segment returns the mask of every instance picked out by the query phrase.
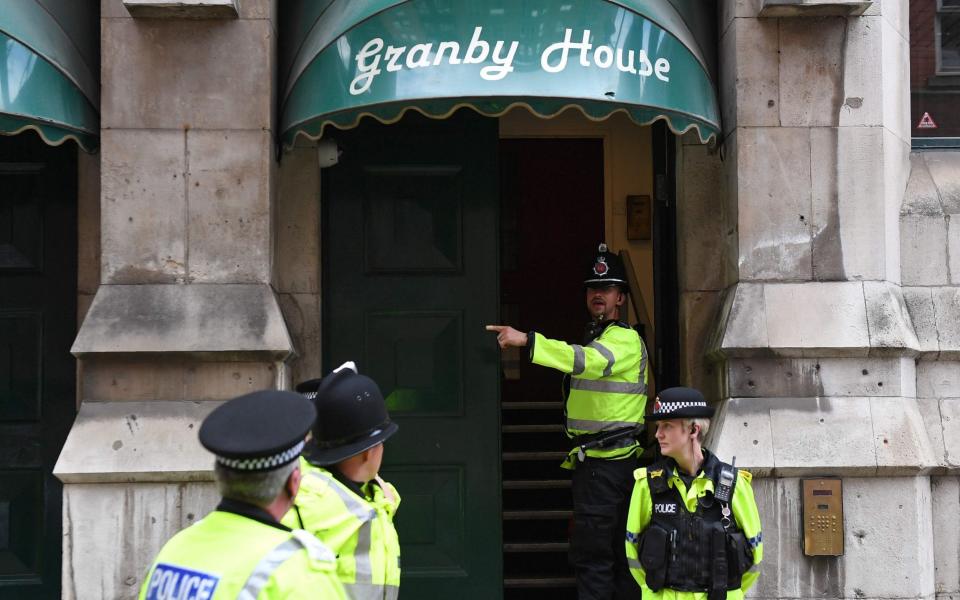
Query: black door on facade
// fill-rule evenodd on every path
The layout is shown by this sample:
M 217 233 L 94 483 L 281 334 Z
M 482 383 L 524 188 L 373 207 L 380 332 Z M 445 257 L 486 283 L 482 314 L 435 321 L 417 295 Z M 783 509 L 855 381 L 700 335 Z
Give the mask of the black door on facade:
M 75 415 L 75 362 L 69 351 L 76 329 L 76 148 L 71 142 L 56 148 L 47 147 L 32 132 L 9 138 L 0 138 L 0 599 L 60 598 L 61 562 L 61 486 L 51 472 Z
M 333 135 L 343 151 L 338 165 L 323 172 L 324 363 L 327 370 L 346 360 L 356 360 L 361 371 L 375 378 L 387 399 L 392 417 L 400 424 L 400 432 L 386 444 L 384 476 L 396 484 L 403 500 L 396 519 L 402 549 L 403 579 L 400 597 L 412 600 L 433 598 L 492 599 L 502 596 L 499 416 L 499 355 L 495 340 L 483 327 L 496 321 L 498 308 L 498 122 L 463 109 L 442 122 L 411 114 L 397 124 L 386 126 L 367 120 L 357 129 Z

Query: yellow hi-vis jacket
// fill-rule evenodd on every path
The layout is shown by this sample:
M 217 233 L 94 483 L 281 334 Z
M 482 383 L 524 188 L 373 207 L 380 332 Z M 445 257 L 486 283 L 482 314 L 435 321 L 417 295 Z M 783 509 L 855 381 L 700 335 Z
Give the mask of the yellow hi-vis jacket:
M 640 586 L 643 600 L 707 600 L 708 593 L 678 591 L 666 588 L 654 593 L 646 584 L 646 573 L 639 560 L 637 543 L 650 522 L 653 509 L 646 467 L 634 471 L 635 483 L 629 506 L 626 536 L 626 556 L 631 573 Z M 760 518 L 751 485 L 752 476 L 748 471 L 739 470 L 730 507 L 734 519 L 753 550 L 753 565 L 742 577 L 740 589 L 728 590 L 726 596 L 727 600 L 742 600 L 746 591 L 755 583 L 759 575 L 759 567 L 763 554 Z M 696 511 L 699 498 L 714 491 L 714 482 L 701 471 L 688 489 L 674 468 L 672 473 L 664 473 L 670 488 L 676 489 L 683 500 L 682 508 L 691 513 Z
M 334 600 L 345 599 L 346 595 L 336 576 L 335 555 L 314 537 L 305 531 L 289 531 L 236 514 L 217 510 L 178 533 L 165 544 L 148 571 L 139 596 L 139 600 L 288 600 L 321 598 Z
M 363 486 L 368 497 L 360 496 L 336 479 L 327 469 L 313 465 L 301 458 L 302 482 L 293 507 L 283 518 L 283 523 L 291 527 L 303 528 L 316 536 L 337 555 L 337 574 L 351 600 L 397 599 L 400 582 L 400 547 L 393 520 L 400 501 L 399 494 L 391 484 L 380 481 L 381 485 L 371 482 Z
M 570 387 L 566 405 L 566 427 L 569 435 L 573 436 L 613 430 L 643 423 L 647 396 L 647 386 L 649 373 L 647 352 L 642 340 L 634 329 L 622 323 L 612 321 L 595 340 L 585 345 L 572 344 L 547 338 L 534 331 L 530 357 L 533 363 L 571 374 Z M 635 455 L 639 445 L 634 439 L 625 439 L 619 447 L 587 450 L 586 454 L 591 457 L 617 459 Z M 568 458 L 566 466 L 572 461 Z

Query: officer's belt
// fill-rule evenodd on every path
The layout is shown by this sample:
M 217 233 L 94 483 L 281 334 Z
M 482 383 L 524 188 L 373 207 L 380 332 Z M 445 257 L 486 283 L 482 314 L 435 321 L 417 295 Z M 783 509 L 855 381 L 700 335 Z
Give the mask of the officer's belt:
M 572 438 L 573 449 L 581 448 L 586 449 L 598 448 L 611 449 L 621 448 L 633 445 L 642 434 L 642 426 L 630 426 L 607 431 L 577 435 Z M 634 435 L 629 435 L 630 432 L 635 432 Z M 607 440 L 612 440 L 608 445 Z

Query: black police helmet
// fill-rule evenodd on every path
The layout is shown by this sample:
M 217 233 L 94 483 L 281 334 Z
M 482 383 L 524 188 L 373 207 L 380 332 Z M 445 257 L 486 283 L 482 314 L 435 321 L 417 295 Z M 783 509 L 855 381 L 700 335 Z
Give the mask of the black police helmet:
M 398 425 L 390 420 L 384 399 L 378 385 L 371 379 L 354 371 L 350 362 L 324 378 L 307 381 L 297 386 L 297 391 L 314 400 L 317 413 L 317 418 L 312 429 L 312 439 L 303 453 L 309 462 L 321 466 L 334 464 L 356 455 L 385 441 L 398 430 Z
M 625 293 L 628 291 L 626 272 L 623 262 L 619 256 L 609 251 L 606 243 L 600 243 L 596 254 L 592 258 L 584 280 L 585 287 L 592 288 L 603 288 L 613 285 L 618 285 L 621 291 Z

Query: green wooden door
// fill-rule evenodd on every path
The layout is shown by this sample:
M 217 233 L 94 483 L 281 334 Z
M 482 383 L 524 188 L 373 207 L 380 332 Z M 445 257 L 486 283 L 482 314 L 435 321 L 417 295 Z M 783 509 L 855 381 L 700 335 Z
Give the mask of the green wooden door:
M 0 600 L 60 598 L 61 568 L 61 485 L 51 473 L 75 414 L 75 361 L 68 351 L 75 335 L 76 293 L 76 149 L 72 142 L 56 148 L 46 147 L 32 132 L 9 138 L 0 138 Z
M 499 417 L 499 357 L 495 342 L 482 326 L 495 320 L 498 306 L 498 232 L 497 121 L 463 110 L 442 122 L 411 115 L 390 127 L 370 122 L 335 137 L 342 150 L 340 164 L 323 172 L 324 239 L 324 362 L 327 370 L 351 358 L 380 385 L 400 432 L 386 444 L 384 477 L 396 484 L 403 500 L 396 520 L 402 548 L 401 598 L 412 600 L 434 598 L 489 599 L 502 597 Z

